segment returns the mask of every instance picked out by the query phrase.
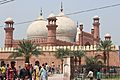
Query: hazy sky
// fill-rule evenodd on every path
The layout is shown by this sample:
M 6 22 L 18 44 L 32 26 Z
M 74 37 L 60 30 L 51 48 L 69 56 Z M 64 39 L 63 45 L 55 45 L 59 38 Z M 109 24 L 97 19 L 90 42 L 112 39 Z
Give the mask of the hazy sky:
M 38 18 L 40 13 L 40 10 L 42 7 L 43 11 L 43 16 L 46 18 L 52 11 L 56 16 L 60 11 L 60 7 L 61 1 L 63 2 L 64 13 L 66 14 L 69 13 L 73 12 L 86 10 L 89 9 L 101 7 L 109 5 L 119 4 L 120 2 L 120 0 L 20 0 L 15 0 L 15 1 L 1 5 L 0 6 L 0 25 L 4 25 L 4 22 L 7 17 L 11 17 L 13 18 L 15 23 L 17 23 L 21 22 L 34 20 Z M 101 39 L 104 39 L 104 35 L 107 33 L 110 33 L 112 37 L 113 43 L 117 45 L 120 45 L 120 29 L 119 31 L 120 23 L 120 6 L 116 6 L 118 7 L 115 7 L 99 10 L 88 12 L 78 14 L 74 15 L 70 15 L 69 17 L 77 23 L 78 20 L 79 24 L 81 21 L 84 25 L 84 31 L 90 32 L 90 30 L 92 26 L 93 20 L 92 18 L 96 15 L 98 15 L 100 18 L 100 35 Z M 14 39 L 21 39 L 26 38 L 26 31 L 28 27 L 31 23 L 25 23 L 27 24 L 14 25 L 15 30 L 14 31 Z M 0 27 L 0 47 L 2 47 L 4 43 L 4 37 L 5 33 L 4 31 L 4 27 Z M 3 0 L 0 0 L 1 1 Z

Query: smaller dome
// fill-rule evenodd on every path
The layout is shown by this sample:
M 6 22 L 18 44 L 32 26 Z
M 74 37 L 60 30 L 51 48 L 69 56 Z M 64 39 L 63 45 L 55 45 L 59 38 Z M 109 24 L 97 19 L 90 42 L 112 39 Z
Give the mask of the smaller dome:
M 39 38 L 37 37 L 41 38 L 39 37 L 46 38 L 47 38 L 47 29 L 46 24 L 47 26 L 47 22 L 48 21 L 44 20 L 43 16 L 40 16 L 36 19 L 38 20 L 36 20 L 30 24 L 27 30 L 27 38 L 30 39 Z
M 66 15 L 62 12 L 61 11 L 58 15 L 60 18 L 60 16 L 64 16 Z
M 52 17 L 56 17 L 55 16 L 52 12 L 48 17 L 48 18 Z
M 96 15 L 92 18 L 94 19 L 98 19 L 101 18 L 97 15 Z
M 106 32 L 105 37 L 111 37 L 111 36 L 108 32 L 107 34 Z
M 13 19 L 11 17 L 7 17 L 9 18 L 6 18 L 5 22 L 13 22 Z
M 94 29 L 94 27 L 90 28 L 93 29 Z
M 80 29 L 82 32 L 83 28 L 83 23 L 80 23 Z
M 40 16 L 36 19 L 39 20 L 44 20 L 43 16 Z
M 80 26 L 83 26 L 83 23 L 80 23 Z

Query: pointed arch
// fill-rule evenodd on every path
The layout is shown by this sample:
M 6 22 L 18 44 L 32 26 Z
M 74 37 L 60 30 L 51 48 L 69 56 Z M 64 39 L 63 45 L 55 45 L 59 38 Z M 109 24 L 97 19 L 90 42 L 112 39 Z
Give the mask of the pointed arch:
M 90 42 L 86 42 L 85 45 L 86 46 L 90 46 Z
M 101 55 L 96 55 L 95 57 L 98 59 L 103 59 L 103 56 Z

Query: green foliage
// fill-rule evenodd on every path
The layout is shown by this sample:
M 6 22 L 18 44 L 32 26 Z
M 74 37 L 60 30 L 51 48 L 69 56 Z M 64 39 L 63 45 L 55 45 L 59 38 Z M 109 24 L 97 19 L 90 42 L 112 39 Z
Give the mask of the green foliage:
M 104 59 L 103 57 L 104 61 L 104 63 L 105 65 L 107 60 L 108 61 L 107 64 L 109 63 L 109 52 L 112 51 L 111 47 L 112 49 L 111 45 L 112 47 L 112 41 L 106 40 L 102 41 L 101 39 L 100 43 L 97 48 L 98 51 L 103 51 L 103 55 Z
M 64 59 L 63 61 L 64 57 L 65 57 L 69 56 L 71 52 L 70 50 L 66 48 L 67 49 L 61 48 L 57 49 L 57 50 L 54 55 L 55 57 L 61 60 L 62 64 L 61 63 L 62 72 L 63 74 L 63 63 Z
M 85 56 L 85 52 L 81 50 L 76 50 L 78 51 L 72 51 L 71 56 L 73 56 L 75 58 L 75 62 L 74 60 L 76 66 L 77 66 L 77 62 L 79 58 L 79 65 L 81 65 L 81 58 Z
M 78 51 L 72 51 L 72 56 L 80 58 L 84 56 L 85 56 L 85 52 L 81 50 L 76 50 Z
M 101 67 L 103 65 L 99 64 L 99 63 L 98 59 L 95 57 L 86 57 L 85 61 L 86 63 L 86 68 L 87 72 L 91 70 L 96 73 L 96 71 L 98 71 Z
M 107 51 L 111 51 L 111 49 L 112 41 L 104 40 L 103 42 L 101 39 L 99 46 L 98 44 L 97 50 L 101 50 L 102 52 L 102 50 L 106 52 Z
M 20 46 L 14 50 L 16 50 L 17 51 L 13 53 L 8 57 L 11 58 L 24 57 L 25 58 L 25 62 L 29 63 L 29 59 L 30 59 L 32 55 L 36 56 L 36 57 L 41 54 L 40 48 L 39 50 L 37 47 L 38 46 L 33 43 L 35 42 L 28 41 L 22 40 L 24 41 L 20 41 L 18 46 Z
M 70 50 L 66 48 L 67 49 L 60 48 L 59 50 L 58 48 L 54 55 L 55 57 L 60 59 L 63 60 L 63 58 L 70 55 L 71 51 Z

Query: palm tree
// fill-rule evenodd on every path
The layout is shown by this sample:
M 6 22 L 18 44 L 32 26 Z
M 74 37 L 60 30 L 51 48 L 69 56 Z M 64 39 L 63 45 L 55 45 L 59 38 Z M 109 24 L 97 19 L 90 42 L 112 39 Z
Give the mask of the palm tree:
M 112 44 L 112 41 L 106 40 L 102 41 L 101 39 L 100 43 L 97 48 L 99 49 L 97 50 L 103 51 L 103 55 L 104 63 L 106 66 L 109 66 L 109 51 L 110 53 L 112 46 L 111 48 Z M 106 63 L 107 61 L 107 65 Z
M 75 50 L 77 51 L 72 51 L 71 57 L 72 55 L 74 58 L 73 68 L 74 67 L 73 69 L 75 69 L 79 72 L 82 71 L 81 63 L 81 59 L 84 55 L 85 57 L 85 52 L 81 50 Z M 79 66 L 77 66 L 77 63 L 79 59 Z M 74 72 L 74 71 L 73 70 L 73 72 Z M 74 74 L 73 73 L 73 75 L 74 75 Z
M 72 55 L 76 58 L 74 59 L 77 59 L 78 57 L 79 61 L 79 65 L 81 65 L 81 58 L 85 56 L 85 52 L 81 50 L 76 50 L 78 51 L 73 51 Z M 78 60 L 74 60 L 76 61 Z
M 37 57 L 39 57 L 37 56 L 41 54 L 40 48 L 39 50 L 37 47 L 38 46 L 33 43 L 35 42 L 28 41 L 22 40 L 24 41 L 20 41 L 18 45 L 19 47 L 15 49 L 17 51 L 13 53 L 8 57 L 11 58 L 24 57 L 25 59 L 25 63 L 29 63 L 30 61 L 29 60 L 33 54 L 34 55 Z
M 63 72 L 63 65 L 64 57 L 69 55 L 70 54 L 70 50 L 68 49 L 61 48 L 57 49 L 57 50 L 54 55 L 56 58 L 60 59 L 62 63 L 61 62 L 62 74 Z
M 85 60 L 86 64 L 86 68 L 87 72 L 91 70 L 92 70 L 95 74 L 97 70 L 100 69 L 101 65 L 100 63 L 99 65 L 99 60 L 95 57 L 87 57 L 87 55 Z

